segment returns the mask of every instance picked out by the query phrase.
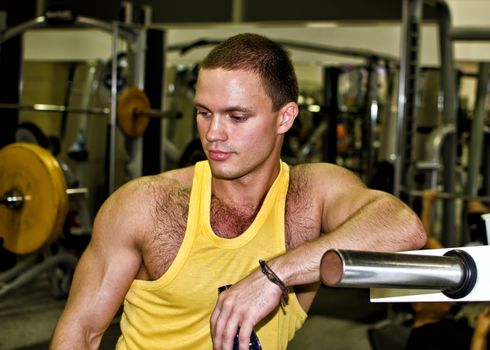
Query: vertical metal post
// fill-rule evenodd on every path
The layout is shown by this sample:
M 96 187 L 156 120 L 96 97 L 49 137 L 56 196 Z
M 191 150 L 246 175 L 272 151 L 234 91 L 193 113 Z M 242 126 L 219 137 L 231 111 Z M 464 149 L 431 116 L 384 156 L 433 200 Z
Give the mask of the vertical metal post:
M 133 3 L 128 1 L 122 1 L 120 7 L 121 5 L 121 12 L 120 21 L 126 25 L 130 25 L 133 21 Z
M 484 161 L 482 167 L 483 179 L 482 190 L 483 188 L 482 194 L 487 196 L 490 195 L 490 162 L 488 161 Z M 490 133 L 486 132 L 485 131 L 483 142 L 483 154 L 487 155 L 490 154 Z
M 441 86 L 443 94 L 443 119 L 445 124 L 454 125 L 455 132 L 447 135 L 446 141 L 443 146 L 443 190 L 447 192 L 455 192 L 455 173 L 457 162 L 457 106 L 456 77 L 453 60 L 454 60 L 452 40 L 450 36 L 451 20 L 448 6 L 445 2 L 438 1 L 436 4 L 436 9 L 438 16 L 440 53 L 441 61 Z M 456 220 L 455 201 L 452 199 L 443 199 L 442 235 L 441 240 L 444 246 L 451 247 L 457 245 L 456 238 Z
M 114 23 L 113 21 L 112 44 L 112 60 L 111 83 L 111 108 L 109 128 L 110 128 L 109 135 L 110 140 L 109 141 L 109 195 L 115 191 L 116 154 L 116 133 L 117 121 L 116 117 L 117 109 L 117 78 L 118 80 L 117 71 L 117 54 L 118 46 L 119 24 L 116 20 Z
M 162 120 L 161 125 L 161 139 L 160 146 L 161 150 L 160 155 L 160 171 L 166 171 L 166 155 L 165 157 L 166 151 L 165 146 L 166 144 L 165 139 L 166 135 L 165 128 L 166 124 Z M 166 70 L 167 58 L 166 54 L 167 50 L 167 32 L 163 30 L 163 53 L 162 57 L 163 61 L 162 63 L 163 67 L 163 74 L 162 81 L 165 85 L 166 74 Z M 161 105 L 164 109 L 166 105 L 165 96 L 165 89 L 161 95 Z
M 362 153 L 363 167 L 362 165 L 363 173 L 363 179 L 368 186 L 371 186 L 374 169 L 374 166 L 376 150 L 377 145 L 375 144 L 376 138 L 376 127 L 378 122 L 379 114 L 378 87 L 378 77 L 376 61 L 374 60 L 369 60 L 368 71 L 367 88 L 365 102 L 366 109 L 363 124 L 363 142 Z
M 419 71 L 419 46 L 420 26 L 422 15 L 422 0 L 404 0 L 402 11 L 402 30 L 400 62 L 400 74 L 398 96 L 397 151 L 394 162 L 395 168 L 394 175 L 395 179 L 394 184 L 394 195 L 400 197 L 402 189 L 409 190 L 408 178 L 407 174 L 409 170 L 412 156 L 413 128 L 416 100 L 416 91 L 417 79 Z
M 136 31 L 136 35 L 128 44 L 128 57 L 130 57 L 130 64 L 132 64 L 132 85 L 137 86 L 140 90 L 145 90 L 145 78 L 146 42 L 146 29 L 143 26 Z M 137 138 L 126 138 L 125 142 L 127 151 L 129 154 L 130 161 L 126 165 L 126 174 L 130 179 L 138 177 L 143 174 L 143 137 Z
M 482 159 L 482 152 L 484 131 L 483 129 L 486 116 L 485 111 L 488 90 L 487 86 L 489 82 L 490 74 L 490 62 L 483 62 L 479 64 L 479 72 L 476 96 L 476 99 L 471 129 L 470 142 L 470 152 L 468 168 L 468 177 L 466 187 L 466 194 L 469 196 L 478 196 L 478 176 L 480 172 L 480 168 Z
M 244 4 L 244 0 L 232 0 L 232 10 L 231 19 L 233 23 L 241 23 L 243 20 Z
M 473 115 L 473 119 L 471 127 L 469 156 L 467 180 L 465 191 L 466 194 L 473 197 L 478 195 L 479 185 L 479 178 L 481 166 L 484 141 L 484 127 L 486 115 L 486 105 L 488 89 L 488 85 L 490 76 L 490 62 L 481 62 L 479 65 L 479 71 L 475 106 Z M 462 231 L 464 233 L 462 243 L 466 243 L 470 240 L 469 233 L 469 228 L 467 224 L 465 224 Z M 464 217 L 465 219 L 468 213 L 466 205 L 463 209 Z

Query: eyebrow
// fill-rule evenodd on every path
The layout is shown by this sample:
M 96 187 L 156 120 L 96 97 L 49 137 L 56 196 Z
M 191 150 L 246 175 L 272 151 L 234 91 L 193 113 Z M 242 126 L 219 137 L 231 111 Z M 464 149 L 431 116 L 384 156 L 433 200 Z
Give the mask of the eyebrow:
M 233 112 L 253 113 L 254 110 L 251 108 L 249 108 L 241 106 L 230 106 L 221 111 L 226 113 Z M 203 108 L 207 110 L 211 110 L 211 109 L 200 103 L 196 101 L 194 101 L 194 107 L 199 108 Z

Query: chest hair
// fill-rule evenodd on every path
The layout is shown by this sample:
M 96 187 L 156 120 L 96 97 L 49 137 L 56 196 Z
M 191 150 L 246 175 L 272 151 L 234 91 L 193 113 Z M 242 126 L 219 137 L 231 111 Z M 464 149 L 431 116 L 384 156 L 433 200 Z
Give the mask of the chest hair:
M 211 202 L 211 211 L 210 215 L 211 221 L 211 226 L 213 230 L 218 236 L 226 238 L 232 238 L 237 237 L 246 231 L 247 228 L 251 225 L 260 209 L 261 205 L 257 206 L 248 205 L 234 206 L 227 205 L 226 203 L 213 196 Z
M 156 279 L 165 273 L 173 262 L 182 243 L 186 229 L 188 215 L 190 195 L 190 188 L 179 188 L 163 189 L 154 189 L 153 228 L 147 237 L 143 252 L 144 264 L 149 278 Z M 285 220 L 286 234 L 286 245 L 287 249 L 293 248 L 306 241 L 317 237 L 319 232 L 319 220 L 316 219 L 318 211 L 313 202 L 309 200 L 311 193 L 307 174 L 292 168 L 286 202 Z M 213 195 L 211 203 L 211 226 L 216 234 L 225 238 L 233 238 L 242 234 L 251 225 L 260 209 L 261 205 L 255 207 L 244 205 L 239 207 L 227 205 Z
M 151 279 L 156 279 L 162 275 L 168 269 L 175 258 L 183 240 L 186 229 L 190 196 L 190 188 L 173 187 L 164 189 L 160 188 L 154 190 L 154 207 L 152 213 L 152 228 L 146 239 L 146 243 L 143 248 L 143 256 L 145 268 L 148 274 Z

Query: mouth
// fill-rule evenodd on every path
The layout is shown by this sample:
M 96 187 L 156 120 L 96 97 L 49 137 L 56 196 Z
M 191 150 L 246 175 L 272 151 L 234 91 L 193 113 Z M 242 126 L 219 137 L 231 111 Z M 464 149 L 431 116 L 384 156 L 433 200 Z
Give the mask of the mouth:
M 228 159 L 231 155 L 232 153 L 219 150 L 208 150 L 208 158 L 212 160 L 218 161 L 222 161 Z

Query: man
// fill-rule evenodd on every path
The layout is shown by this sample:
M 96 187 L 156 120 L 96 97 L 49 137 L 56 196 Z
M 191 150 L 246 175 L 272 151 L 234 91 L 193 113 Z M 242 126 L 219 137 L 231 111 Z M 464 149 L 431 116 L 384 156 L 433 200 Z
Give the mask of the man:
M 291 127 L 298 113 L 298 87 L 291 61 L 280 46 L 266 38 L 252 34 L 242 34 L 231 38 L 214 48 L 201 64 L 195 95 L 196 118 L 201 141 L 208 160 L 189 167 L 131 181 L 113 194 L 102 207 L 95 220 L 92 239 L 77 268 L 65 310 L 60 318 L 52 340 L 52 349 L 71 349 L 96 348 L 105 330 L 124 301 L 118 349 L 232 349 L 237 332 L 240 349 L 248 349 L 251 332 L 254 328 L 264 350 L 284 349 L 294 333 L 303 324 L 318 287 L 320 259 L 325 251 L 334 247 L 364 250 L 399 251 L 419 248 L 425 243 L 425 233 L 416 215 L 400 201 L 388 194 L 367 189 L 356 176 L 344 169 L 330 164 L 314 164 L 289 167 L 279 160 L 284 135 Z M 218 288 L 232 284 L 230 288 L 218 295 Z

